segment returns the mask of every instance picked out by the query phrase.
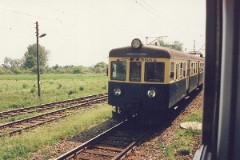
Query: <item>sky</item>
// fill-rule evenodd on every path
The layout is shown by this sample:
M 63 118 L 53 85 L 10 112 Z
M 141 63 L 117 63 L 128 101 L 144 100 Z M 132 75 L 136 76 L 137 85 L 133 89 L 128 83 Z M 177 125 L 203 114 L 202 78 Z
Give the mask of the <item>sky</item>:
M 114 48 L 130 45 L 133 38 L 140 38 L 144 44 L 147 37 L 167 36 L 162 39 L 167 42 L 180 41 L 183 45 L 183 49 L 187 51 L 193 50 L 195 40 L 195 49 L 198 50 L 205 44 L 205 35 L 206 5 L 204 0 L 0 0 L 0 65 L 3 64 L 4 57 L 9 57 L 13 59 L 18 59 L 22 58 L 27 50 L 28 45 L 36 43 L 36 20 L 39 24 L 39 34 L 46 33 L 45 37 L 39 39 L 39 44 L 45 47 L 50 52 L 48 65 L 53 66 L 57 64 L 61 66 L 70 65 L 77 65 L 92 66 L 101 61 L 107 62 L 109 51 Z M 149 42 L 155 38 L 149 38 Z

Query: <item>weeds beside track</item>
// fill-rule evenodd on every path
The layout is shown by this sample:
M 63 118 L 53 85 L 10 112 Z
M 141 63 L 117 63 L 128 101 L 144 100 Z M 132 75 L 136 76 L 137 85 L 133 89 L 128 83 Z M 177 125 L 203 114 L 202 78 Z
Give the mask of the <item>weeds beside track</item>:
M 32 117 L 23 119 L 0 125 L 0 137 L 6 135 L 13 135 L 17 133 L 21 133 L 24 130 L 28 130 L 37 126 L 42 125 L 49 122 L 54 121 L 58 119 L 66 116 L 73 113 L 72 111 L 81 108 L 86 107 L 92 104 L 94 104 L 106 102 L 107 98 L 107 94 L 100 94 L 98 95 L 88 96 L 81 98 L 69 100 L 58 102 L 51 103 L 43 105 L 31 107 L 28 107 L 27 111 L 33 112 L 32 108 L 33 110 L 34 108 L 36 112 L 38 108 L 39 109 L 48 109 L 53 107 L 57 105 L 63 105 L 63 106 L 67 104 L 69 106 L 64 108 L 49 112 Z M 21 114 L 25 113 L 23 109 L 19 109 L 21 110 L 17 110 L 7 111 L 8 115 L 12 116 L 13 115 Z M 0 114 L 3 115 L 5 114 Z

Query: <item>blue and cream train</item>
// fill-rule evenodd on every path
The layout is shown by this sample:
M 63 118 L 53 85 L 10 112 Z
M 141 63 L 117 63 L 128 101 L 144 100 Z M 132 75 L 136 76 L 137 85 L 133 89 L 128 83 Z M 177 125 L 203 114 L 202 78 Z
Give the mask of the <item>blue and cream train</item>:
M 172 107 L 191 92 L 195 89 L 203 84 L 204 66 L 204 58 L 198 56 L 185 53 L 171 49 L 159 46 L 147 45 L 143 45 L 139 39 L 134 39 L 131 44 L 131 46 L 113 49 L 109 52 L 109 64 L 108 71 L 109 75 L 108 88 L 108 103 L 117 108 L 113 112 L 113 116 L 134 114 L 136 113 L 144 115 L 150 115 L 164 111 Z

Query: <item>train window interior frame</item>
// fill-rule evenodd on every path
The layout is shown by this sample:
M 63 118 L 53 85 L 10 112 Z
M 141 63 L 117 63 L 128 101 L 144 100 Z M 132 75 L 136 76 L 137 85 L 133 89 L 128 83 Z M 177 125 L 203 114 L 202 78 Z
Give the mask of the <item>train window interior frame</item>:
M 164 82 L 165 76 L 165 63 L 163 62 L 145 62 L 145 68 L 144 81 L 147 82 Z
M 208 0 L 206 3 L 206 51 L 205 64 L 201 67 L 204 71 L 204 86 L 203 109 L 202 143 L 202 145 L 196 153 L 193 160 L 224 160 L 228 159 L 235 160 L 240 160 L 240 154 L 239 150 L 240 146 L 240 98 L 240 72 L 239 74 L 240 66 L 240 13 L 239 15 L 240 7 L 240 0 Z
M 111 80 L 113 80 L 126 81 L 126 77 L 127 71 L 126 72 L 127 63 L 124 61 L 112 61 L 111 64 Z

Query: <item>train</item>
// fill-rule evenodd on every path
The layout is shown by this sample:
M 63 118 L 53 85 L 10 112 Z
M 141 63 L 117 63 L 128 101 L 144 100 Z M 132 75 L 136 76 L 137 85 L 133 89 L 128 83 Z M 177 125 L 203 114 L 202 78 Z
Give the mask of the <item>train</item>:
M 155 116 L 163 116 L 165 111 L 177 104 L 182 99 L 187 96 L 198 87 L 203 86 L 204 72 L 204 57 L 190 54 L 157 45 L 144 45 L 139 38 L 134 38 L 129 46 L 112 49 L 109 53 L 108 82 L 108 104 L 114 106 L 113 114 L 113 118 L 127 117 L 135 114 L 154 117 Z

